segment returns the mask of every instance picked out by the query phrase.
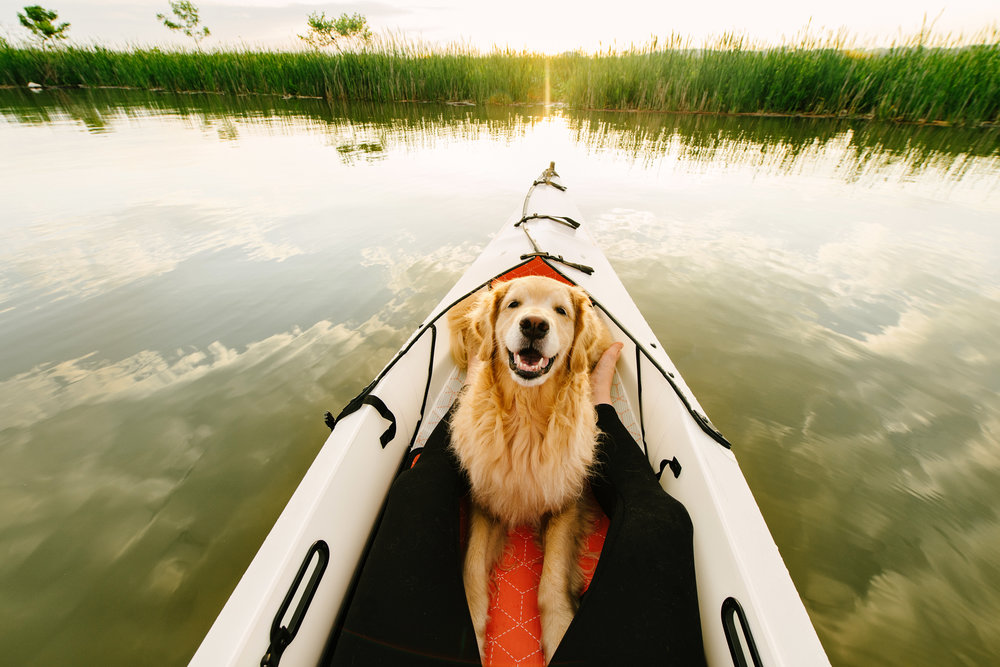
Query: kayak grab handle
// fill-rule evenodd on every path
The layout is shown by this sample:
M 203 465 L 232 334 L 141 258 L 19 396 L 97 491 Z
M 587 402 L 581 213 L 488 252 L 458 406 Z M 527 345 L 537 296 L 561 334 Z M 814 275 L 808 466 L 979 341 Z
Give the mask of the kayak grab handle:
M 272 623 L 270 630 L 270 644 L 260 662 L 260 667 L 277 667 L 284 651 L 295 637 L 314 596 L 330 559 L 330 549 L 325 541 L 319 540 L 310 547 Z M 299 601 L 287 625 L 282 624 L 293 601 L 297 596 Z M 300 590 L 304 577 L 315 561 L 311 576 L 305 586 Z
M 728 597 L 722 604 L 722 621 L 731 656 L 735 667 L 762 667 L 762 662 L 747 620 L 745 612 L 739 602 L 734 597 Z

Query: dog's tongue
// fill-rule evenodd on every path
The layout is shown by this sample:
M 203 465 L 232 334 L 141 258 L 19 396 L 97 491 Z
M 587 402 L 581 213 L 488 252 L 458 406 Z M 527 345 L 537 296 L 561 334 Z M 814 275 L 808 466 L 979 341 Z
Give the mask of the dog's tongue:
M 529 348 L 521 351 L 515 355 L 515 361 L 518 368 L 523 371 L 530 372 L 535 372 L 546 366 L 549 360 L 537 351 Z

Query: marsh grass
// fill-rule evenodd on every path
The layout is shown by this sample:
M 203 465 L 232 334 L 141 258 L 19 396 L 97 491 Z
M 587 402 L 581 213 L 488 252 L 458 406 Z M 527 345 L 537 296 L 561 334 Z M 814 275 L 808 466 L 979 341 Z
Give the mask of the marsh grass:
M 794 46 L 762 47 L 730 34 L 703 48 L 691 48 L 679 38 L 598 54 L 569 53 L 556 56 L 497 49 L 486 54 L 465 46 L 435 48 L 397 38 L 381 40 L 365 50 L 340 52 L 244 50 L 193 52 L 137 48 L 125 52 L 96 46 L 47 49 L 0 46 L 0 85 L 25 86 L 30 80 L 46 86 L 121 86 L 141 89 L 321 97 L 329 100 L 392 101 L 469 101 L 481 104 L 539 103 L 549 99 L 579 108 L 620 110 L 747 114 L 825 115 L 971 125 L 1000 122 L 1000 33 L 993 30 L 970 43 L 964 40 L 931 42 L 923 35 L 887 49 L 855 48 L 841 35 L 802 39 Z
M 333 100 L 397 101 L 410 100 L 466 100 L 485 103 L 492 98 L 535 103 L 542 100 L 544 56 L 502 51 L 481 55 L 456 49 L 431 52 L 424 48 L 398 44 L 383 44 L 383 48 L 344 52 L 243 50 L 194 52 L 156 49 L 112 50 L 101 47 L 60 49 L 0 48 L 0 85 L 24 86 L 31 81 L 47 86 L 115 86 L 176 91 L 204 91 L 239 94 L 247 93 L 321 97 Z
M 749 47 L 737 38 L 726 38 L 708 49 L 661 49 L 646 47 L 594 57 L 575 57 L 559 87 L 562 98 L 572 105 L 589 108 L 697 112 L 861 116 L 882 119 L 970 124 L 1000 121 L 1000 37 L 995 33 L 982 43 L 959 46 L 907 44 L 880 50 L 842 48 L 838 43 L 762 49 Z

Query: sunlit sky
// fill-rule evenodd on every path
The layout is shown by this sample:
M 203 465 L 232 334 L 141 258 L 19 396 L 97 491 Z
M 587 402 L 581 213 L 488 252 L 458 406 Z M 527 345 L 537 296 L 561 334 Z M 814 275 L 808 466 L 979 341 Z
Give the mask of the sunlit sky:
M 295 35 L 306 32 L 306 18 L 313 11 L 324 11 L 328 16 L 357 12 L 366 16 L 373 31 L 434 43 L 462 43 L 485 49 L 496 45 L 552 53 L 575 49 L 594 50 L 648 42 L 654 35 L 661 40 L 675 32 L 689 41 L 690 46 L 699 46 L 727 32 L 735 32 L 759 43 L 798 43 L 806 25 L 813 36 L 820 37 L 843 28 L 860 46 L 883 46 L 915 36 L 925 21 L 937 36 L 969 37 L 1000 24 L 999 0 L 827 0 L 820 2 L 801 0 L 648 2 L 640 0 L 595 1 L 591 0 L 509 0 L 487 3 L 466 0 L 362 0 L 355 2 L 308 0 L 194 0 L 213 35 L 204 43 L 207 48 L 236 44 L 295 49 L 302 45 Z M 15 16 L 24 5 L 40 3 L 59 12 L 59 20 L 71 22 L 70 35 L 75 43 L 115 46 L 184 44 L 185 37 L 172 34 L 154 18 L 159 11 L 169 13 L 168 0 L 0 0 L 0 34 L 16 42 L 27 35 Z

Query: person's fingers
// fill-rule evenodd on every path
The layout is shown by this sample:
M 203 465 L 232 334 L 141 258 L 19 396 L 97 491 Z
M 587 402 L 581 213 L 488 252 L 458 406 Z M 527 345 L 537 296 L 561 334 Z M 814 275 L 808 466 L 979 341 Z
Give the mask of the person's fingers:
M 624 346 L 623 343 L 618 342 L 611 345 L 603 354 L 591 374 L 591 380 L 592 398 L 595 405 L 611 402 L 610 390 L 612 385 L 615 367 Z

